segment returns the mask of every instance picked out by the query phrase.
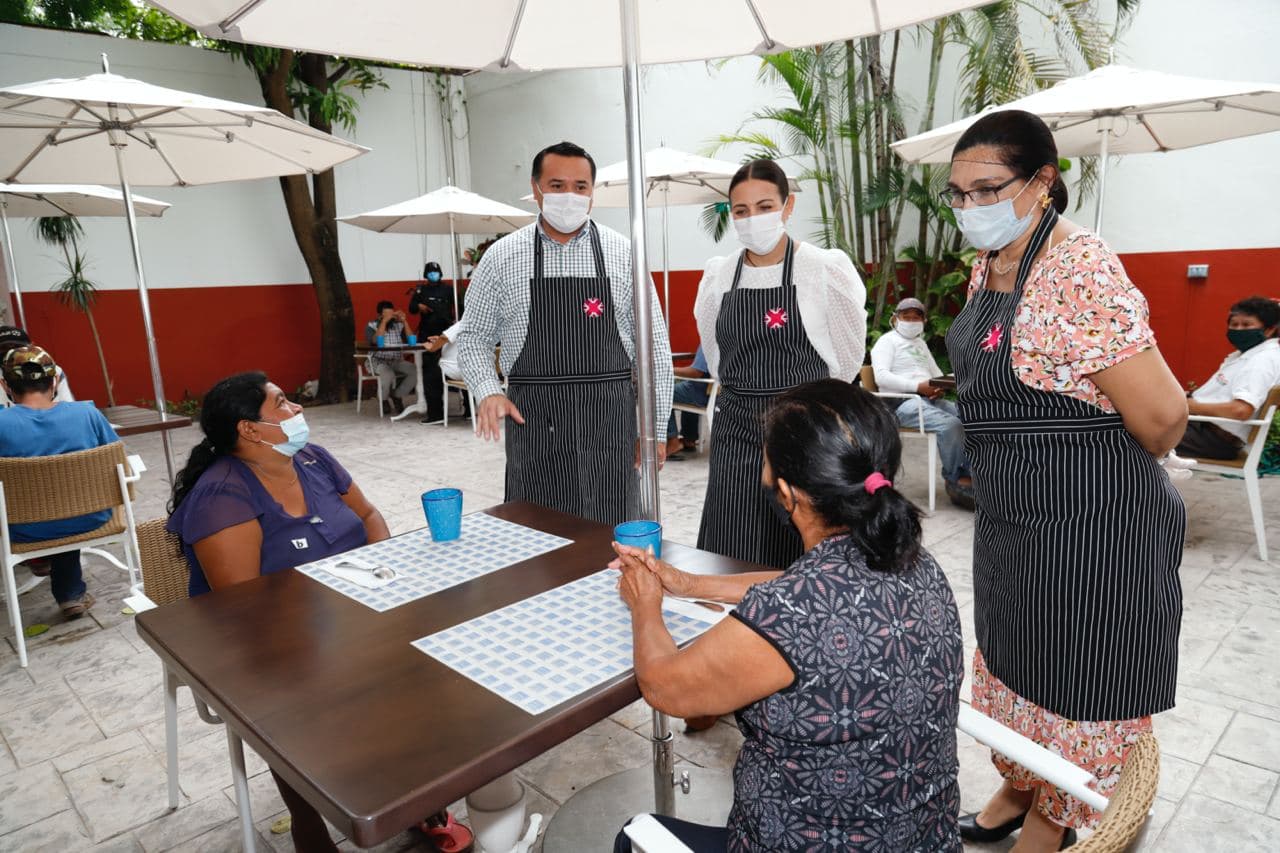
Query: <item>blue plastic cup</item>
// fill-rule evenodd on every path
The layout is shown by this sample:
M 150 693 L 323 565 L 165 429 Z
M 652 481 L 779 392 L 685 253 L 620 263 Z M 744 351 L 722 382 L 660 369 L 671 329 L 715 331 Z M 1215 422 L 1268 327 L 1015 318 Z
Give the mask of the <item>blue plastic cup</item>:
M 375 340 L 377 348 L 382 348 L 385 344 L 385 336 L 381 335 L 377 335 Z
M 429 491 L 421 496 L 424 511 L 433 541 L 439 542 L 456 540 L 460 537 L 463 497 L 461 489 L 443 488 Z
M 411 334 L 407 335 L 407 345 L 413 346 L 417 345 L 418 339 L 415 334 Z
M 614 527 L 614 540 L 621 544 L 635 547 L 645 550 L 651 547 L 656 557 L 661 557 L 662 535 L 662 525 L 658 522 L 646 520 L 635 520 L 622 523 Z

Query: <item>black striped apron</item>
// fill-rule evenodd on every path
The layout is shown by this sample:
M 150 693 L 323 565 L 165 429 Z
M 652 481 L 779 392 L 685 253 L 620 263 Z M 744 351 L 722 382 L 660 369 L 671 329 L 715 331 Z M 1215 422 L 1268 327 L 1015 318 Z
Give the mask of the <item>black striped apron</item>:
M 1011 367 L 1012 328 L 1030 270 L 1058 218 L 1051 207 L 1038 225 L 1020 264 L 1013 293 L 999 293 L 979 287 L 946 335 L 974 478 L 976 503 L 973 575 L 976 638 L 989 670 L 1017 694 L 1058 715 L 1077 721 L 1126 720 L 1167 710 L 1174 702 L 1182 595 L 1178 575 L 1185 524 L 1184 504 L 1158 463 L 1126 430 L 1120 417 L 1073 397 L 1033 388 L 1020 381 Z
M 528 331 L 522 351 L 510 371 L 508 396 L 524 417 L 524 426 L 508 419 L 505 428 L 506 463 L 505 500 L 524 500 L 612 525 L 634 516 L 636 477 L 633 466 L 637 431 L 631 361 L 620 340 L 611 290 L 597 228 L 591 222 L 589 235 L 596 266 L 596 277 L 544 277 L 542 236 L 534 229 L 534 272 L 531 281 Z
M 716 324 L 716 339 L 720 352 L 718 393 L 712 426 L 709 477 L 697 547 L 730 557 L 784 569 L 791 565 L 804 551 L 800 535 L 773 512 L 761 487 L 763 460 L 763 417 L 774 396 L 799 384 L 828 377 L 828 366 L 806 336 L 792 279 L 795 243 L 789 239 L 783 262 L 780 288 L 739 288 L 746 252 L 738 258 L 732 286 L 722 301 Z

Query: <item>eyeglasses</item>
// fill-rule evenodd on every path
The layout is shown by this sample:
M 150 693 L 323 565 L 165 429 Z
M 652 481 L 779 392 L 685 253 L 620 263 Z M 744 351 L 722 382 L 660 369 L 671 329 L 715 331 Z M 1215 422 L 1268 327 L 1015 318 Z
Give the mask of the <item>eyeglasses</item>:
M 1020 176 L 1015 176 L 996 186 L 978 188 L 967 191 L 951 188 L 947 188 L 939 192 L 939 198 L 946 204 L 952 208 L 962 208 L 967 196 L 976 206 L 988 206 L 999 201 L 999 193 L 1015 182 L 1022 179 Z

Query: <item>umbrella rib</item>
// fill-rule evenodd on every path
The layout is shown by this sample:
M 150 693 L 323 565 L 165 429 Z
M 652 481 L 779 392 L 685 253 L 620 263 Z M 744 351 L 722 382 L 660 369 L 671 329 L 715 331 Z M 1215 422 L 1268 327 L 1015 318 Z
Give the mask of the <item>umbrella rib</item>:
M 771 50 L 778 45 L 769 34 L 766 28 L 753 0 L 744 0 L 745 3 L 764 41 L 766 48 Z
M 189 186 L 188 182 L 183 177 L 162 148 L 158 140 L 148 132 L 147 137 L 151 147 L 173 175 L 179 186 Z
M 261 4 L 262 0 L 250 0 L 217 25 L 222 33 L 228 33 L 231 29 L 237 26 L 240 20 L 256 9 Z
M 1139 113 L 1137 117 L 1139 124 L 1146 129 L 1149 134 L 1158 147 L 1158 151 L 1167 152 L 1169 149 L 1147 120 L 1145 114 Z
M 5 182 L 13 182 L 34 160 L 47 147 L 56 144 L 56 138 L 62 127 L 50 131 L 41 142 L 18 166 L 10 175 L 5 178 Z M 66 115 L 66 120 L 72 119 L 81 107 L 78 103 L 73 103 L 71 111 Z
M 515 41 L 521 28 L 527 4 L 527 0 L 519 0 L 519 5 L 515 14 L 504 51 L 499 63 L 499 66 L 504 69 L 509 67 L 512 53 L 513 53 Z

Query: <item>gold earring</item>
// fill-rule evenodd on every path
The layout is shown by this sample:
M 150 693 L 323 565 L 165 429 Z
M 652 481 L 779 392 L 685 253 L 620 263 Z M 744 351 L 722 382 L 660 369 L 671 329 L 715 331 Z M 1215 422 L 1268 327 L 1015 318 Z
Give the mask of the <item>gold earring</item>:
M 1047 192 L 1042 192 L 1039 199 L 1042 209 L 1047 209 L 1051 202 L 1051 199 Z

